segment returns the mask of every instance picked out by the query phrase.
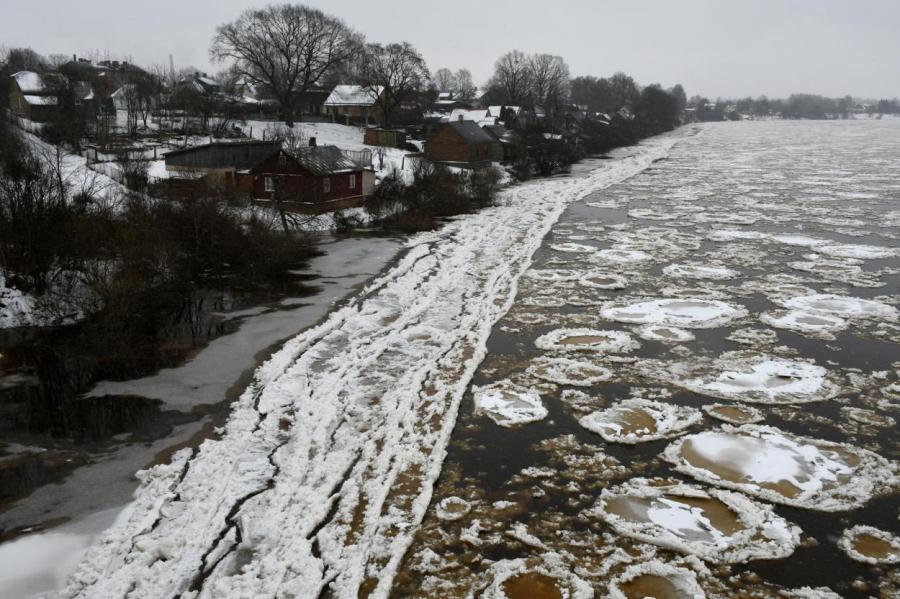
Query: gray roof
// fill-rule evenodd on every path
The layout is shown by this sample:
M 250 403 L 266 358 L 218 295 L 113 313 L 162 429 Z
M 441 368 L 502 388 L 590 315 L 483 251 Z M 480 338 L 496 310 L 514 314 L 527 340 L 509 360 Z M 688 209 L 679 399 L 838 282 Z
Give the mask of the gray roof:
M 483 131 L 481 127 L 473 121 L 454 121 L 447 124 L 453 128 L 462 139 L 468 144 L 473 144 L 496 143 L 495 138 L 487 132 Z
M 169 152 L 165 154 L 166 165 L 206 168 L 232 168 L 239 170 L 251 168 L 280 151 L 281 147 L 281 142 L 245 141 L 247 142 L 216 142 Z
M 313 174 L 319 176 L 325 176 L 342 172 L 352 172 L 364 170 L 348 158 L 335 146 L 318 146 L 316 147 L 305 147 L 300 149 L 295 157 L 302 166 Z

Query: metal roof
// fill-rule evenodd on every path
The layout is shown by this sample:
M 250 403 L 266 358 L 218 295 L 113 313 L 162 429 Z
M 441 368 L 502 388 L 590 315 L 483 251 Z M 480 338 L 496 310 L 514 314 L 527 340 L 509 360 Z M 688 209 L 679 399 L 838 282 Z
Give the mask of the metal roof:
M 452 127 L 463 140 L 468 144 L 496 143 L 495 138 L 487 132 L 483 131 L 481 127 L 473 121 L 455 121 L 447 124 L 447 126 Z
M 348 158 L 335 146 L 302 147 L 295 156 L 297 160 L 305 169 L 318 176 L 326 176 L 337 173 L 346 172 L 354 172 L 363 170 L 360 166 Z

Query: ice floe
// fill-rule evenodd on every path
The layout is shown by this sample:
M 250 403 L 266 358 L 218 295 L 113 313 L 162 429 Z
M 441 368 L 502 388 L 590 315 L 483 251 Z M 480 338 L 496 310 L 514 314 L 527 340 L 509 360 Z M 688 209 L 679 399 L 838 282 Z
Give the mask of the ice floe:
M 570 269 L 531 269 L 524 274 L 526 278 L 554 283 L 555 282 L 560 282 L 575 281 L 579 279 L 583 276 L 583 272 L 578 270 Z
M 535 390 L 519 386 L 505 380 L 487 386 L 473 387 L 473 392 L 476 414 L 484 414 L 500 426 L 511 427 L 541 420 L 547 416 L 548 412 L 541 401 L 541 397 Z
M 890 416 L 884 415 L 871 410 L 857 407 L 848 406 L 842 408 L 842 413 L 846 415 L 849 419 L 859 424 L 878 427 L 880 428 L 893 427 L 895 424 L 895 419 Z
M 464 517 L 471 509 L 471 504 L 467 501 L 458 497 L 446 497 L 437 504 L 436 509 L 436 516 L 440 519 L 446 521 L 455 521 Z
M 627 332 L 611 330 L 600 330 L 584 328 L 565 328 L 555 330 L 539 337 L 535 340 L 535 344 L 539 349 L 567 352 L 587 351 L 613 353 L 630 351 L 640 346 Z
M 783 404 L 806 403 L 825 400 L 835 396 L 840 389 L 827 379 L 827 369 L 814 364 L 746 352 L 730 352 L 723 355 L 712 363 L 712 373 L 694 378 L 676 380 L 677 384 L 695 392 L 724 399 L 763 404 Z
M 899 318 L 897 308 L 881 302 L 849 296 L 844 296 L 832 294 L 813 294 L 813 295 L 794 297 L 784 300 L 782 305 L 790 309 L 836 316 L 841 318 L 852 319 L 882 319 L 895 321 Z
M 608 599 L 646 599 L 650 598 L 659 599 L 705 599 L 706 595 L 697 581 L 696 575 L 692 570 L 674 565 L 658 560 L 652 560 L 627 567 L 622 574 L 614 577 L 608 584 Z
M 731 424 L 739 425 L 760 423 L 764 420 L 764 416 L 761 411 L 753 407 L 744 405 L 712 404 L 702 406 L 703 411 L 713 418 Z
M 778 516 L 770 506 L 761 504 L 735 492 L 713 489 L 709 490 L 674 480 L 652 480 L 636 478 L 616 488 L 604 490 L 590 513 L 606 522 L 619 534 L 683 553 L 695 555 L 711 563 L 740 563 L 758 559 L 781 559 L 792 554 L 800 539 L 800 529 Z
M 606 409 L 591 413 L 581 418 L 579 422 L 583 427 L 599 435 L 607 442 L 615 443 L 634 444 L 668 438 L 682 434 L 690 427 L 701 420 L 701 413 L 694 408 L 638 398 L 624 400 Z
M 621 248 L 611 248 L 597 251 L 592 255 L 592 259 L 602 262 L 626 265 L 637 264 L 649 261 L 653 259 L 651 255 L 641 250 Z
M 663 269 L 663 273 L 667 276 L 675 278 L 684 278 L 701 279 L 720 280 L 731 279 L 740 276 L 739 271 L 722 266 L 693 263 L 678 263 L 667 266 Z
M 601 309 L 600 316 L 610 320 L 635 324 L 654 324 L 688 328 L 711 328 L 724 325 L 738 318 L 746 316 L 747 312 L 744 308 L 716 300 L 693 298 L 670 298 L 643 301 L 622 305 L 612 305 Z
M 483 599 L 591 599 L 595 596 L 592 586 L 570 570 L 560 555 L 552 552 L 544 552 L 539 558 L 502 560 L 492 563 L 487 573 L 490 582 L 480 595 Z
M 898 255 L 898 249 L 880 246 L 853 244 L 826 244 L 814 248 L 816 252 L 822 253 L 835 257 L 867 260 L 872 259 L 887 259 Z
M 838 543 L 839 547 L 852 559 L 860 562 L 874 565 L 881 564 L 893 564 L 900 563 L 900 538 L 896 535 L 871 526 L 857 525 L 845 531 Z
M 609 380 L 613 373 L 607 368 L 587 362 L 565 358 L 561 358 L 542 356 L 532 361 L 527 371 L 531 375 L 543 380 L 560 385 L 581 386 L 589 386 Z
M 707 483 L 732 489 L 776 503 L 824 511 L 842 511 L 860 507 L 877 493 L 887 493 L 900 482 L 892 464 L 875 453 L 850 445 L 796 436 L 772 427 L 757 425 L 746 425 L 734 428 L 724 424 L 720 429 L 695 434 L 673 441 L 662 454 L 678 471 Z
M 599 271 L 593 271 L 577 279 L 580 285 L 587 287 L 598 289 L 611 290 L 624 289 L 628 284 L 626 278 L 617 274 Z
M 638 328 L 637 333 L 642 339 L 667 343 L 683 343 L 691 341 L 695 339 L 694 334 L 689 331 L 675 327 L 655 324 L 651 324 Z
M 770 326 L 828 340 L 835 339 L 834 333 L 841 331 L 847 327 L 847 321 L 842 318 L 830 314 L 810 312 L 801 310 L 764 312 L 760 316 L 760 321 Z
M 551 244 L 550 248 L 556 251 L 566 253 L 592 253 L 596 251 L 596 247 L 584 244 L 568 242 L 569 243 Z

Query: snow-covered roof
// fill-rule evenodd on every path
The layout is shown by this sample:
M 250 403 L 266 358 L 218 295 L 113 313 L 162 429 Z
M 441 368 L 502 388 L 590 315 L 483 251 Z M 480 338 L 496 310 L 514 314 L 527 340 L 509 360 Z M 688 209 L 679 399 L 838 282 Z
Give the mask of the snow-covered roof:
M 213 79 L 206 77 L 201 76 L 196 78 L 199 81 L 206 85 L 211 87 L 215 87 L 219 86 L 219 83 Z
M 55 106 L 59 103 L 57 97 L 53 96 L 45 96 L 27 95 L 23 95 L 25 100 L 29 105 L 36 106 Z
M 502 114 L 503 106 L 489 106 L 488 111 L 489 116 L 495 117 L 499 118 Z
M 325 106 L 373 106 L 383 90 L 382 86 L 367 87 L 358 85 L 337 85 L 330 94 L 325 102 Z
M 46 89 L 41 75 L 32 71 L 20 71 L 12 75 L 21 91 L 26 94 L 30 92 L 40 93 L 46 91 Z
M 449 114 L 448 122 L 469 121 L 475 122 L 480 126 L 497 124 L 496 123 L 497 118 L 489 114 L 489 110 L 477 110 L 455 109 Z

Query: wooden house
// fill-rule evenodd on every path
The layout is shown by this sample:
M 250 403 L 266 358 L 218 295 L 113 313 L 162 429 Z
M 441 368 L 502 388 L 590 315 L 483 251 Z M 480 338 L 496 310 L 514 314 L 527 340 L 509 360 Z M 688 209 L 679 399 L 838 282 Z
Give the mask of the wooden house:
M 486 165 L 493 161 L 501 161 L 503 157 L 503 149 L 497 138 L 482 129 L 479 125 L 472 121 L 454 121 L 437 128 L 425 143 L 425 155 L 430 161 L 472 167 Z
M 383 114 L 377 103 L 383 91 L 381 86 L 370 87 L 355 85 L 338 85 L 330 93 L 324 104 L 326 114 L 331 116 L 333 122 L 343 119 L 348 126 L 351 122 L 364 122 L 367 127 L 370 122 L 383 123 Z
M 63 85 L 61 76 L 44 75 L 31 71 L 20 71 L 10 76 L 11 81 L 9 87 L 9 106 L 11 111 L 18 116 L 36 122 L 48 122 L 56 116 L 59 108 L 59 93 Z

